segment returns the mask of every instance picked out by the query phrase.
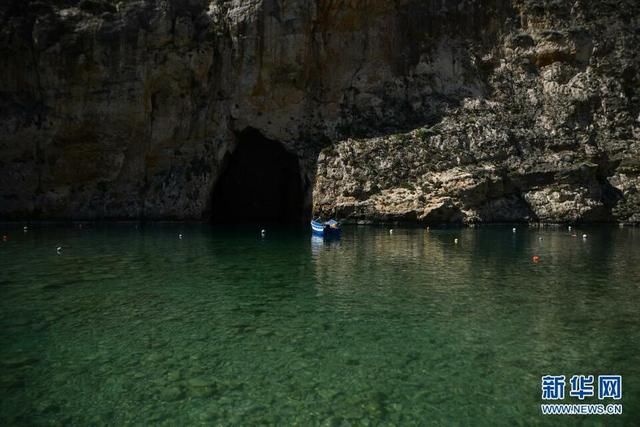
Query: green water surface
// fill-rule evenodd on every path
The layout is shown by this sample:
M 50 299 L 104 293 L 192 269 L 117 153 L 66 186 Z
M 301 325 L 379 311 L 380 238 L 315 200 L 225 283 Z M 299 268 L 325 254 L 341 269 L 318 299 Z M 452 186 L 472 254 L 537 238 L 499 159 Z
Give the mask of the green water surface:
M 9 240 L 0 243 L 0 425 L 328 425 L 637 425 L 640 418 L 640 228 L 579 228 L 575 238 L 565 228 L 489 227 L 474 229 L 396 229 L 391 235 L 386 227 L 347 227 L 338 243 L 313 240 L 306 229 L 268 228 L 266 238 L 260 238 L 259 227 L 225 229 L 202 225 L 39 225 L 24 233 L 21 225 L 3 225 Z M 547 374 L 623 374 L 623 416 L 541 416 L 541 376 Z M 575 398 L 566 398 L 566 403 L 583 403 Z M 541 257 L 540 263 L 532 263 L 533 254 Z

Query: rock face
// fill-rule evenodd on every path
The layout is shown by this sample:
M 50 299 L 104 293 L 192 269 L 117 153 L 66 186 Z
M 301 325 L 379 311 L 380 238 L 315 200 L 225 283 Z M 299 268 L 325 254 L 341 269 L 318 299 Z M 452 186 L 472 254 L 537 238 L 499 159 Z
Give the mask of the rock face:
M 298 159 L 307 212 L 356 220 L 402 220 L 432 222 L 519 221 L 640 221 L 640 6 L 636 0 L 505 0 L 487 3 L 473 0 L 94 0 L 6 0 L 0 6 L 0 216 L 4 218 L 71 218 L 206 219 L 217 209 L 214 190 L 243 135 L 249 132 L 280 143 Z

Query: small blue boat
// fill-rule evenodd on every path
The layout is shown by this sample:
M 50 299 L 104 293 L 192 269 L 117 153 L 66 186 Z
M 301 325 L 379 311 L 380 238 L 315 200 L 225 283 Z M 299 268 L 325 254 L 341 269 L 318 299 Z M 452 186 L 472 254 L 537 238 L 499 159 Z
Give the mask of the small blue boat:
M 334 219 L 324 222 L 319 221 L 321 220 L 312 220 L 311 224 L 313 235 L 327 237 L 339 237 L 341 232 L 340 224 Z

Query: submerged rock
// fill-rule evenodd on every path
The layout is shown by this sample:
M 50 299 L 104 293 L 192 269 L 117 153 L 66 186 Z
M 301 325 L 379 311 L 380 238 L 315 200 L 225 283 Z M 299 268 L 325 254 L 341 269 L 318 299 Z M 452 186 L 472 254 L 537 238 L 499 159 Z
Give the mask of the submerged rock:
M 169 386 L 162 389 L 159 394 L 159 398 L 164 401 L 170 402 L 180 400 L 184 397 L 184 392 L 180 387 L 176 386 Z
M 0 378 L 0 389 L 9 391 L 19 389 L 25 386 L 25 380 L 23 375 L 20 371 L 6 372 L 6 370 Z
M 177 371 L 171 371 L 166 374 L 167 380 L 168 380 L 172 382 L 179 381 L 182 377 L 181 373 Z
M 203 378 L 192 378 L 186 381 L 186 386 L 190 395 L 196 397 L 209 397 L 213 395 L 216 390 L 216 384 Z
M 20 368 L 30 366 L 35 364 L 39 362 L 39 359 L 31 356 L 25 355 L 17 355 L 15 356 L 0 360 L 1 365 L 6 368 Z

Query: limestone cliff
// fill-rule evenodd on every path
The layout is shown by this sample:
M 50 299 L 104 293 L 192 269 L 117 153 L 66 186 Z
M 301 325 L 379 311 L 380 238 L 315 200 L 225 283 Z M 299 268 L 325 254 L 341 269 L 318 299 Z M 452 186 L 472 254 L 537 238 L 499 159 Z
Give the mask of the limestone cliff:
M 0 218 L 15 218 L 208 218 L 215 206 L 214 188 L 246 130 L 280 143 L 298 158 L 306 206 L 317 214 L 364 220 L 477 221 L 640 221 L 640 4 L 634 0 L 521 0 L 482 2 L 475 0 L 81 0 L 7 0 L 0 7 Z

